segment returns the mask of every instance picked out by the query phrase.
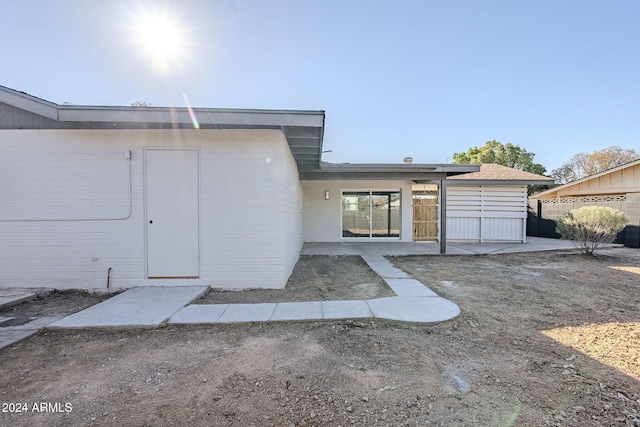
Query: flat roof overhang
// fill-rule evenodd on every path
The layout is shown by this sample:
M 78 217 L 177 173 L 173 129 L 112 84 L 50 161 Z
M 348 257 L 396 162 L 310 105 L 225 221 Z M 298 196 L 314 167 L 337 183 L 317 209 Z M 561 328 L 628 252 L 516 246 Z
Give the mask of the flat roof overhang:
M 257 129 L 270 129 L 282 131 L 298 167 L 300 180 L 366 180 L 370 179 L 424 181 L 445 179 L 451 176 L 480 171 L 480 165 L 428 164 L 334 164 L 321 162 L 325 119 L 325 112 L 321 110 L 280 110 L 168 107 L 59 105 L 0 85 L 0 101 L 18 108 L 44 117 L 48 120 L 39 128 L 50 129 Z M 0 129 L 14 129 L 16 124 L 0 123 Z
M 268 129 L 281 131 L 285 137 L 298 167 L 315 166 L 320 163 L 324 130 L 325 112 L 320 110 L 316 111 L 281 110 L 255 110 L 194 108 L 190 111 L 186 108 L 136 107 L 95 107 L 59 106 L 59 121 L 91 123 L 93 128 L 127 129 L 136 128 L 160 128 L 183 129 L 194 128 L 196 122 L 199 129 Z
M 261 126 L 279 127 L 284 126 L 308 126 L 313 127 L 324 126 L 324 111 L 272 110 L 248 109 L 196 108 L 190 109 L 182 107 L 120 107 L 59 105 L 58 110 L 58 121 L 65 122 L 93 122 L 130 123 L 185 124 L 193 126 L 195 116 L 200 125 Z
M 338 164 L 322 163 L 319 168 L 312 168 L 300 169 L 300 180 L 406 180 L 415 182 L 446 179 L 447 177 L 466 173 L 477 172 L 480 170 L 480 165 L 437 164 Z
M 59 105 L 7 87 L 0 86 L 0 102 L 44 117 L 49 120 L 44 124 L 40 123 L 38 129 L 222 129 L 269 129 L 281 131 L 284 135 L 299 169 L 319 166 L 321 160 L 325 115 L 324 110 L 281 110 L 208 108 L 123 106 Z M 0 122 L 0 129 L 33 129 L 36 127 L 26 127 Z

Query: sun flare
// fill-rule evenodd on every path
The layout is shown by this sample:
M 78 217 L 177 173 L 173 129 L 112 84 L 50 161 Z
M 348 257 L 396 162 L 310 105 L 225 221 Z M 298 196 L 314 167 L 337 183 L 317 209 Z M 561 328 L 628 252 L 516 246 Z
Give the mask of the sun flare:
M 135 39 L 141 51 L 142 59 L 151 63 L 156 70 L 166 74 L 174 67 L 179 65 L 185 58 L 188 42 L 185 29 L 181 26 L 178 18 L 171 15 L 169 11 L 154 12 L 152 13 L 146 12 L 139 13 L 134 24 Z

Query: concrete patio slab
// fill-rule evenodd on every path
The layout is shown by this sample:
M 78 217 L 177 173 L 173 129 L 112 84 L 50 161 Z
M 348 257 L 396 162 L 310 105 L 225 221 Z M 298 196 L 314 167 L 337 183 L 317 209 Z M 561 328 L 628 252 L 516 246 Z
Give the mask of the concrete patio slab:
M 322 301 L 322 311 L 324 319 L 347 319 L 366 318 L 370 318 L 373 316 L 366 301 L 356 300 L 343 300 L 339 301 Z
M 322 313 L 322 303 L 318 300 L 313 302 L 294 302 L 278 303 L 270 320 L 275 321 L 300 320 L 320 320 L 323 318 Z
M 410 322 L 423 323 L 431 323 L 440 322 L 452 319 L 459 315 L 460 311 L 459 307 L 452 302 L 440 297 L 387 297 L 368 301 L 368 304 L 374 316 L 380 318 Z
M 53 323 L 49 328 L 87 328 L 137 326 L 154 327 L 168 319 L 180 309 L 202 295 L 208 290 L 208 286 L 196 286 L 192 287 L 139 287 L 130 289 L 105 301 Z
M 328 255 L 393 256 L 424 255 L 440 255 L 440 244 L 436 242 L 372 242 L 305 242 L 301 251 L 301 255 Z M 568 250 L 575 249 L 574 242 L 566 240 L 527 236 L 527 243 L 509 242 L 447 242 L 447 255 L 479 254 L 490 254 L 555 250 Z M 622 247 L 623 245 L 612 244 L 608 247 Z
M 229 308 L 230 304 L 192 304 L 194 305 L 189 305 L 176 312 L 167 322 L 171 324 L 200 324 L 213 323 L 217 322 L 224 312 Z

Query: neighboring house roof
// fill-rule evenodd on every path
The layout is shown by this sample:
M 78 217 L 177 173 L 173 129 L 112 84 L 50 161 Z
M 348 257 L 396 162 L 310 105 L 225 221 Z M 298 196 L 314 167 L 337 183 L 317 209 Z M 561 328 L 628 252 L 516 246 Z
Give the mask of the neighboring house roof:
M 321 161 L 325 116 L 325 111 L 236 109 L 171 107 L 59 105 L 0 85 L 0 129 L 186 129 L 195 127 L 194 116 L 200 129 L 275 129 L 283 132 L 299 170 L 300 179 L 314 180 L 325 179 L 398 179 L 421 181 L 445 178 L 452 175 L 478 171 L 479 165 L 419 164 L 332 164 Z M 32 115 L 27 118 L 10 109 L 15 108 Z M 2 109 L 4 104 L 11 107 Z
M 447 178 L 453 184 L 501 184 L 524 185 L 534 185 L 551 184 L 555 181 L 551 178 L 536 174 L 496 164 L 481 164 L 478 172 L 471 173 Z
M 626 164 L 562 185 L 553 188 L 536 194 L 530 197 L 534 199 L 544 199 L 566 197 L 617 194 L 640 192 L 640 158 Z

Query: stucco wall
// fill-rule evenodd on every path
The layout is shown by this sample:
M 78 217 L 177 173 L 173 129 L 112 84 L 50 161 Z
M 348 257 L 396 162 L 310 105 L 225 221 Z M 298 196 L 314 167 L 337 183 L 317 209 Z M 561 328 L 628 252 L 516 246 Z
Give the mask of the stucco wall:
M 0 265 L 0 286 L 13 286 L 71 288 L 106 288 L 107 269 L 111 268 L 111 286 L 115 288 L 151 285 L 183 285 L 206 284 L 222 288 L 283 287 L 299 252 L 301 225 L 299 210 L 301 199 L 296 168 L 283 135 L 277 131 L 205 130 L 162 131 L 78 130 L 2 130 L 0 134 Z M 200 279 L 146 279 L 146 246 L 144 208 L 144 147 L 197 147 L 200 152 L 200 199 L 199 203 L 200 263 Z M 131 152 L 131 160 L 125 159 L 125 151 Z
M 383 240 L 379 238 L 372 239 L 366 238 L 343 238 L 341 223 L 342 218 L 341 195 L 343 191 L 366 191 L 370 190 L 401 191 L 401 223 L 400 238 L 383 238 L 389 240 L 412 241 L 412 187 L 410 182 L 404 181 L 372 181 L 350 180 L 328 180 L 326 181 L 302 181 L 304 200 L 303 208 L 304 214 L 304 225 L 303 238 L 305 242 L 333 242 L 367 240 Z M 325 191 L 329 191 L 329 200 L 325 200 Z

